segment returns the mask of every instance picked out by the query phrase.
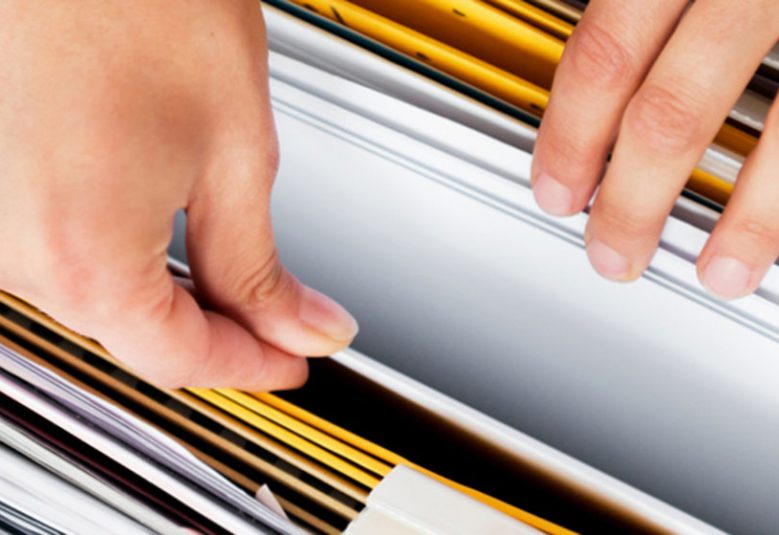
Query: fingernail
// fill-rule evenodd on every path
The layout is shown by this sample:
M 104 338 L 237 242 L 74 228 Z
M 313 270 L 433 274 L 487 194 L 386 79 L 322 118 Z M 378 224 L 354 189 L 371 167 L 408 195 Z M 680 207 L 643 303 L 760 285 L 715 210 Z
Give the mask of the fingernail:
M 747 292 L 751 276 L 751 270 L 741 261 L 732 257 L 716 256 L 710 260 L 704 274 L 703 281 L 704 286 L 712 293 L 720 297 L 729 299 L 741 296 Z
M 573 208 L 573 192 L 566 186 L 546 173 L 540 173 L 533 186 L 533 191 L 536 201 L 542 210 L 552 215 L 569 215 Z
M 612 248 L 600 241 L 596 239 L 591 241 L 587 247 L 587 252 L 590 260 L 593 266 L 599 274 L 610 279 L 621 280 L 625 279 L 629 275 L 631 264 L 629 259 Z
M 323 334 L 337 342 L 350 342 L 356 335 L 359 329 L 357 322 L 343 307 L 330 298 L 315 290 L 305 287 L 303 293 L 299 310 L 298 316 L 301 321 L 313 329 Z

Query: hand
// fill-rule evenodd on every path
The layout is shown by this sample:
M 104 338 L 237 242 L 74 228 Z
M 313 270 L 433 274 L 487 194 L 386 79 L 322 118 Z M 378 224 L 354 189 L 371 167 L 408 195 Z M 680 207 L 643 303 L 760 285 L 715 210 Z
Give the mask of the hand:
M 612 146 L 613 154 L 592 208 L 585 237 L 589 259 L 598 272 L 611 279 L 626 281 L 638 278 L 653 257 L 664 222 L 683 186 L 762 60 L 779 37 L 779 2 L 773 0 L 734 2 L 727 0 L 699 0 L 688 7 L 687 0 L 656 0 L 650 1 L 592 0 L 566 48 L 538 136 L 532 173 L 535 196 L 542 209 L 554 215 L 570 215 L 582 210 L 592 196 Z M 753 292 L 779 252 L 779 104 L 775 103 L 766 121 L 766 128 L 758 146 L 747 159 L 725 212 L 697 261 L 699 279 L 712 293 L 725 298 L 735 298 Z
M 76 0 L 46 4 L 45 9 L 32 9 L 26 0 L 4 0 L 0 5 L 0 215 L 0 287 L 37 305 L 67 326 L 98 340 L 135 370 L 161 386 L 228 386 L 259 390 L 293 387 L 306 381 L 306 356 L 325 356 L 348 345 L 358 329 L 353 318 L 335 302 L 300 283 L 280 265 L 271 230 L 268 200 L 279 156 L 268 96 L 266 48 L 262 18 L 257 0 L 147 0 L 137 3 Z M 166 248 L 171 238 L 174 213 L 183 207 L 188 213 L 188 248 L 197 300 L 173 281 L 166 268 Z

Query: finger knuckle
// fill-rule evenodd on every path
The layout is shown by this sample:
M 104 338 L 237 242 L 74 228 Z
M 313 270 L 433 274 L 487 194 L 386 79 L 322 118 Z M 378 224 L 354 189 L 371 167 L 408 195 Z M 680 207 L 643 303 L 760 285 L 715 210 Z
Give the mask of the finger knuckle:
M 580 136 L 574 135 L 562 125 L 547 123 L 544 145 L 538 144 L 540 159 L 544 162 L 544 166 L 555 178 L 572 187 L 576 186 L 585 181 L 593 173 L 597 173 L 601 171 L 606 158 L 607 149 L 595 145 L 584 135 Z
M 279 147 L 276 138 L 272 137 L 262 142 L 261 148 L 258 152 L 256 145 L 243 147 L 238 150 L 234 150 L 226 167 L 230 170 L 230 174 L 243 186 L 243 196 L 259 199 L 268 199 L 280 166 L 281 158 Z
M 743 240 L 763 248 L 775 249 L 779 242 L 779 230 L 776 225 L 772 223 L 770 219 L 751 216 L 741 217 L 735 224 L 733 228 L 734 235 L 736 239 Z
M 633 99 L 626 110 L 624 126 L 651 149 L 659 153 L 670 156 L 680 155 L 694 148 L 701 138 L 703 113 L 700 99 L 691 96 L 692 91 L 685 93 L 677 89 L 671 90 L 659 85 L 653 85 L 640 90 Z M 671 84 L 666 87 L 675 87 Z
M 263 159 L 264 175 L 269 177 L 272 179 L 277 176 L 281 163 L 281 155 L 277 138 L 274 134 L 266 143 L 265 153 Z
M 294 288 L 293 280 L 280 263 L 277 249 L 273 248 L 262 261 L 258 263 L 247 273 L 240 278 L 238 284 L 238 295 L 242 297 L 243 304 L 251 309 L 260 309 L 267 308 L 290 294 Z
M 633 62 L 628 48 L 624 42 L 615 37 L 616 33 L 596 23 L 585 23 L 576 29 L 573 46 L 569 50 L 571 64 L 582 78 L 598 86 L 608 87 L 623 83 L 633 70 Z
M 614 237 L 625 240 L 633 240 L 640 237 L 660 232 L 661 220 L 659 224 L 658 219 L 655 215 L 638 209 L 633 210 L 621 204 L 609 203 L 600 203 L 597 207 L 595 214 L 598 219 L 600 228 L 605 229 Z
M 599 177 L 606 159 L 606 151 L 598 148 L 590 147 L 577 138 L 563 145 L 566 149 L 557 151 L 552 161 L 554 166 L 553 175 L 565 184 L 572 188 L 585 184 L 591 179 L 594 183 Z

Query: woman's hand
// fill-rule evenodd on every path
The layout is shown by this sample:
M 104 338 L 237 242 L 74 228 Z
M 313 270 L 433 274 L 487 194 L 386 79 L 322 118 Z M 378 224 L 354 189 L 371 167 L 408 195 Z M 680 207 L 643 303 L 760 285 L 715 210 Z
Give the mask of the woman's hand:
M 585 237 L 589 258 L 597 271 L 608 278 L 625 281 L 637 278 L 647 266 L 656 249 L 664 222 L 686 181 L 760 63 L 779 37 L 779 3 L 775 0 L 699 0 L 688 6 L 687 0 L 592 0 L 570 41 L 556 75 L 551 98 L 538 136 L 532 173 L 535 196 L 541 208 L 554 215 L 568 215 L 581 211 L 588 203 L 603 172 L 608 152 L 614 150 L 590 215 Z M 779 253 L 779 104 L 774 103 L 758 146 L 746 161 L 731 200 L 698 260 L 698 274 L 704 286 L 719 297 L 734 298 L 753 292 Z
M 0 287 L 30 301 L 69 327 L 99 340 L 108 350 L 154 382 L 166 386 L 229 386 L 260 390 L 290 387 L 303 383 L 308 370 L 303 356 L 324 356 L 345 347 L 357 332 L 356 322 L 337 303 L 297 282 L 278 262 L 269 216 L 269 197 L 279 155 L 268 97 L 266 43 L 257 0 L 145 0 L 135 3 L 82 0 L 49 3 L 34 10 L 26 0 L 3 0 L 0 9 Z M 171 238 L 174 212 L 186 208 L 189 222 L 188 247 L 197 300 L 171 278 L 166 268 L 166 248 Z

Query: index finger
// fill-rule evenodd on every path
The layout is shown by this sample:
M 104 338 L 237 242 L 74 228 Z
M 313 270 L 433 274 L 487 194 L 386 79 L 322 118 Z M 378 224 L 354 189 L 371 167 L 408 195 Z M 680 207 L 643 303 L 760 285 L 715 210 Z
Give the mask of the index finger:
M 536 200 L 542 209 L 553 215 L 570 215 L 582 210 L 587 204 L 598 182 L 627 104 L 674 28 L 687 3 L 683 0 L 652 1 L 627 3 L 621 0 L 595 0 L 590 3 L 568 44 L 556 73 L 548 107 L 544 115 L 537 139 L 531 176 Z

